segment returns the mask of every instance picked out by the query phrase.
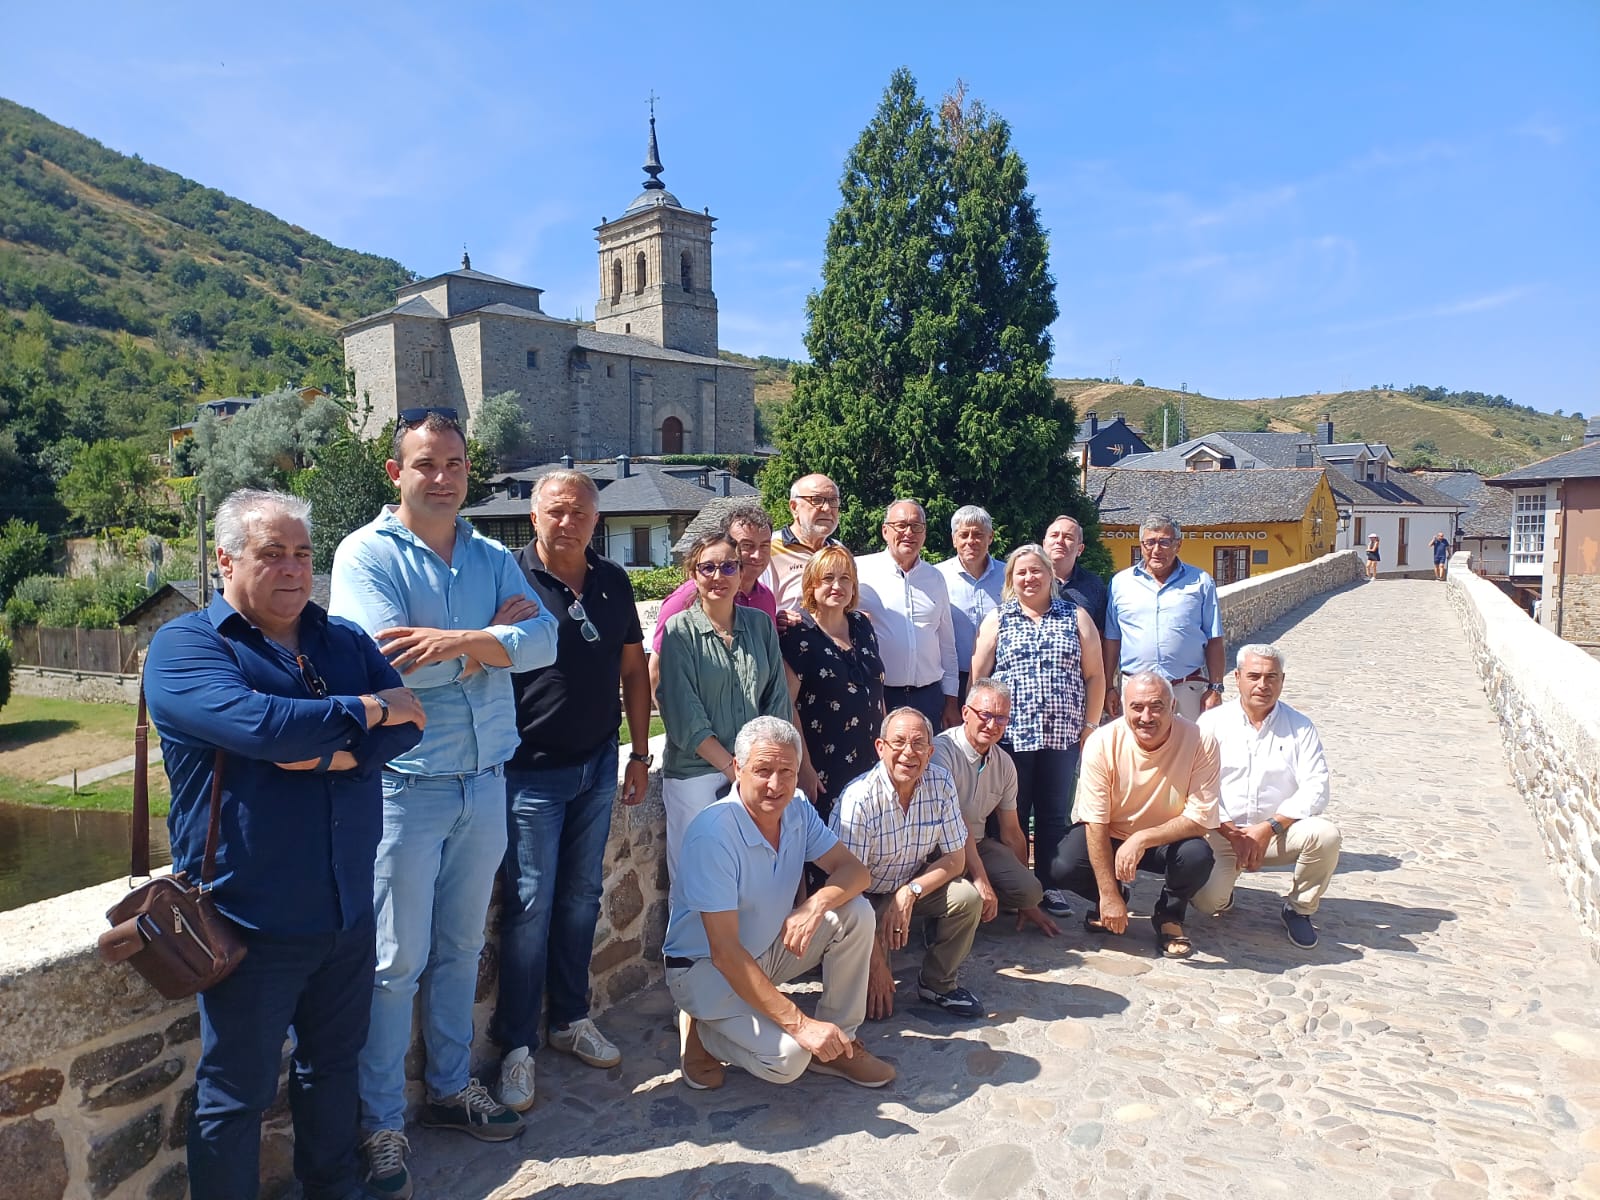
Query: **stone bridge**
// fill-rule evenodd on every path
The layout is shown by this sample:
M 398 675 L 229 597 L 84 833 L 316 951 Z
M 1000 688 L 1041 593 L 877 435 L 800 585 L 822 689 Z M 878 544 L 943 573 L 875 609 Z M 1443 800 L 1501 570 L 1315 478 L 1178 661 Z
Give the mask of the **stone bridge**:
M 1600 969 L 1593 954 L 1590 868 L 1546 861 L 1564 836 L 1590 843 L 1593 813 L 1573 813 L 1572 788 L 1546 806 L 1523 797 L 1563 748 L 1540 748 L 1540 721 L 1508 715 L 1516 753 L 1510 760 L 1478 667 L 1487 643 L 1482 628 L 1469 638 L 1453 605 L 1493 605 L 1458 578 L 1345 584 L 1312 596 L 1247 639 L 1277 641 L 1288 653 L 1287 699 L 1318 721 L 1333 769 L 1333 815 L 1346 835 L 1340 871 L 1318 917 L 1322 943 L 1307 953 L 1287 942 L 1277 915 L 1286 879 L 1276 872 L 1243 879 L 1232 913 L 1190 923 L 1198 953 L 1188 961 L 1161 960 L 1142 920 L 1125 940 L 1094 940 L 1072 921 L 1055 941 L 1013 931 L 1004 918 L 984 930 L 962 978 L 990 1007 L 988 1020 L 962 1024 L 905 998 L 895 1018 L 862 1029 L 871 1050 L 898 1065 L 899 1080 L 879 1093 L 812 1075 L 780 1090 L 731 1071 L 721 1091 L 692 1093 L 677 1080 L 673 1013 L 658 981 L 611 1006 L 601 1021 L 626 1055 L 621 1067 L 602 1073 L 550 1052 L 539 1055 L 539 1097 L 522 1141 L 495 1147 L 424 1129 L 411 1131 L 418 1196 L 456 1199 L 669 1200 L 1132 1197 L 1335 1198 L 1600 1197 Z M 158 1195 L 157 1163 L 115 1190 L 116 1197 Z M 8 1080 L 0 1077 L 0 1142 L 27 1121 L 7 1121 Z M 1568 764 L 1592 799 L 1596 759 Z M 1141 877 L 1132 908 L 1148 914 L 1155 884 Z M 1491 694 L 1499 697 L 1511 672 L 1490 665 Z

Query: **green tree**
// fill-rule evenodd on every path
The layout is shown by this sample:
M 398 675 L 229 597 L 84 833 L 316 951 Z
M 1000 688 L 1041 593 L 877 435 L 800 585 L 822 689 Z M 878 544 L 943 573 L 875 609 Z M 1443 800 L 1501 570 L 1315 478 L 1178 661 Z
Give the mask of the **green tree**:
M 50 541 L 36 524 L 13 517 L 0 528 L 0 606 L 8 599 L 20 581 L 28 576 L 44 573 L 50 568 Z
M 76 458 L 59 485 L 60 496 L 70 513 L 88 529 L 103 530 L 115 525 L 136 525 L 142 521 L 158 471 L 148 455 L 133 444 L 107 439 L 88 445 Z
M 383 505 L 396 499 L 395 489 L 385 470 L 389 444 L 387 436 L 364 440 L 349 430 L 317 451 L 315 467 L 299 473 L 292 482 L 293 491 L 312 503 L 313 565 L 316 572 L 329 572 L 336 547 L 348 534 L 373 520 Z
M 477 440 L 501 462 L 520 462 L 530 457 L 534 447 L 534 431 L 520 403 L 519 392 L 508 390 L 486 397 L 479 407 L 475 433 Z
M 1169 399 L 1153 410 L 1145 420 L 1145 441 L 1155 449 L 1161 446 L 1164 429 L 1167 447 L 1187 440 L 1190 435 L 1179 404 Z
M 919 498 L 928 510 L 930 549 L 948 552 L 948 517 L 962 503 L 980 502 L 993 514 L 1002 546 L 1037 537 L 1052 515 L 1068 510 L 1094 526 L 1068 457 L 1075 425 L 1070 408 L 1057 402 L 1046 374 L 1051 345 L 1047 329 L 1057 314 L 1045 235 L 1006 123 L 956 90 L 935 115 L 924 103 L 908 70 L 895 71 L 875 116 L 847 157 L 839 207 L 827 234 L 822 287 L 808 298 L 807 364 L 794 368 L 795 392 L 776 422 L 777 456 L 761 474 L 768 505 L 780 509 L 792 479 L 817 470 L 832 476 L 847 497 L 840 535 L 857 549 L 874 545 L 882 509 L 897 496 Z
M 192 460 L 196 465 L 200 488 L 213 508 L 230 493 L 242 487 L 285 488 L 296 471 L 307 468 L 315 452 L 347 429 L 349 416 L 343 405 L 322 396 L 306 404 L 294 389 L 283 389 L 265 396 L 229 419 L 221 420 L 208 412 L 196 424 Z

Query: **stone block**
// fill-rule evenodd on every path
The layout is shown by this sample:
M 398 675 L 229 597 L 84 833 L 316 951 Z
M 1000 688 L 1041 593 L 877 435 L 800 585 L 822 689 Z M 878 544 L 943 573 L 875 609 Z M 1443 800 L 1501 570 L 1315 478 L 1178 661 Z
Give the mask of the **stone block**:
M 647 967 L 640 962 L 620 969 L 607 981 L 606 990 L 608 1003 L 615 1004 L 621 1000 L 638 992 L 649 984 L 652 975 Z
M 98 1094 L 85 1102 L 83 1107 L 89 1111 L 98 1111 L 127 1105 L 159 1093 L 169 1087 L 184 1073 L 185 1065 L 181 1058 L 171 1058 L 148 1066 L 114 1083 Z
M 0 1126 L 0 1164 L 4 1164 L 6 1195 L 12 1200 L 64 1200 L 69 1179 L 65 1147 L 59 1134 L 52 1123 L 34 1118 Z
M 150 1184 L 146 1194 L 148 1200 L 185 1200 L 188 1195 L 188 1179 L 186 1165 L 180 1161 L 173 1164 Z
M 641 950 L 641 941 L 637 938 L 613 941 L 603 947 L 592 956 L 590 967 L 591 974 L 597 977 L 609 970 L 624 963 L 638 958 Z
M 168 1046 L 174 1046 L 197 1039 L 201 1030 L 198 1011 L 180 1017 L 166 1027 L 165 1036 Z
M 88 1158 L 88 1183 L 93 1197 L 109 1196 L 120 1184 L 153 1160 L 161 1145 L 162 1131 L 162 1114 L 160 1108 L 153 1108 L 115 1130 L 91 1141 Z
M 0 1080 L 0 1119 L 25 1115 L 56 1103 L 62 1092 L 65 1081 L 61 1073 L 53 1069 L 33 1069 Z
M 644 900 L 637 873 L 631 869 L 625 873 L 606 897 L 606 909 L 613 928 L 619 931 L 624 930 L 640 915 L 644 907 Z
M 186 1145 L 190 1120 L 194 1112 L 196 1101 L 196 1087 L 192 1084 L 178 1096 L 168 1129 L 166 1144 L 170 1149 L 180 1149 Z
M 69 1080 L 75 1086 L 87 1089 L 119 1078 L 152 1061 L 164 1047 L 164 1040 L 161 1034 L 149 1033 L 88 1052 L 75 1059 L 69 1070 Z

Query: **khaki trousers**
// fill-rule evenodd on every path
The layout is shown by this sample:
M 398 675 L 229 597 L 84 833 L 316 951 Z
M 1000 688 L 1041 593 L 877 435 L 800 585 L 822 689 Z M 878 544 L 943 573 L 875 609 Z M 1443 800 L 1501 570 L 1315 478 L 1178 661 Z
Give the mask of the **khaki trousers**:
M 1001 909 L 1028 909 L 1040 904 L 1043 897 L 1043 886 L 1030 868 L 1020 862 L 1010 848 L 998 838 L 986 837 L 978 842 L 978 852 Z
M 914 903 L 913 916 L 927 919 L 926 950 L 921 970 L 921 984 L 936 992 L 945 993 L 955 988 L 958 969 L 968 955 L 981 922 L 982 900 L 975 887 L 962 877 L 923 896 Z M 879 917 L 893 898 L 893 892 L 867 896 Z
M 1262 863 L 1263 867 L 1293 866 L 1293 880 L 1286 901 L 1291 908 L 1305 916 L 1315 913 L 1340 858 L 1341 833 L 1332 822 L 1321 816 L 1296 820 L 1284 833 L 1271 839 Z M 1219 832 L 1211 831 L 1206 836 L 1213 850 L 1215 861 L 1210 877 L 1192 902 L 1202 912 L 1212 916 L 1228 901 L 1240 873 L 1233 847 Z
M 686 968 L 666 968 L 667 984 L 677 1006 L 695 1019 L 704 1048 L 715 1057 L 769 1082 L 788 1083 L 802 1075 L 812 1056 L 765 1013 L 759 1013 L 737 995 L 709 957 Z M 824 917 L 805 954 L 797 957 L 785 949 L 781 934 L 756 961 L 762 971 L 775 985 L 785 983 L 821 964 L 823 986 L 814 1019 L 835 1023 L 847 1037 L 853 1038 L 865 1017 L 867 984 L 876 927 L 872 907 L 859 896 Z

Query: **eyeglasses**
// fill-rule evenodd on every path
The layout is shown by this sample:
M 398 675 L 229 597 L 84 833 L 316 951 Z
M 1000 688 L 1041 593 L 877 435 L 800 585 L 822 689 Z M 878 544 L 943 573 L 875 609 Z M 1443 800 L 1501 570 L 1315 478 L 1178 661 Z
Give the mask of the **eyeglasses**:
M 815 508 L 839 508 L 842 499 L 837 495 L 828 495 L 814 494 L 812 495 L 796 495 L 794 499 L 803 501 Z
M 984 724 L 997 724 L 1001 725 L 1008 724 L 1011 718 L 1009 713 L 1002 714 L 989 711 L 976 709 L 969 705 L 964 706 L 966 710 L 974 715 Z
M 893 529 L 900 533 L 925 531 L 926 527 L 925 522 L 915 521 L 886 521 L 884 523 L 886 527 Z
M 295 657 L 304 684 L 314 697 L 321 699 L 329 696 L 328 686 L 307 656 L 300 654 Z
M 695 572 L 703 578 L 709 579 L 713 578 L 719 574 L 726 578 L 730 578 L 740 573 L 742 566 L 738 561 L 724 561 L 722 562 L 708 562 L 696 563 Z
M 1146 549 L 1170 549 L 1176 546 L 1178 540 L 1173 537 L 1162 537 L 1160 538 L 1146 539 L 1141 542 L 1142 547 Z
M 575 598 L 568 610 L 570 616 L 581 623 L 580 632 L 585 641 L 592 643 L 599 641 L 601 635 L 596 627 L 587 615 L 581 600 Z
M 884 744 L 893 752 L 897 754 L 910 750 L 918 754 L 928 752 L 931 748 L 931 743 L 923 737 L 913 739 L 901 739 L 887 740 Z
M 425 421 L 430 415 L 436 415 L 449 422 L 459 422 L 458 411 L 455 407 L 413 407 L 398 411 L 398 420 L 409 428 Z

